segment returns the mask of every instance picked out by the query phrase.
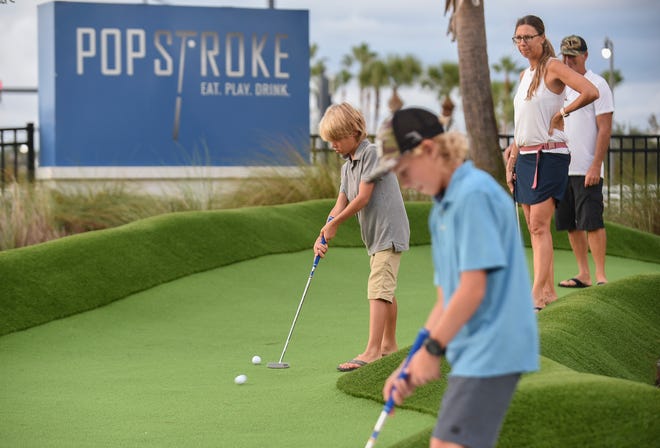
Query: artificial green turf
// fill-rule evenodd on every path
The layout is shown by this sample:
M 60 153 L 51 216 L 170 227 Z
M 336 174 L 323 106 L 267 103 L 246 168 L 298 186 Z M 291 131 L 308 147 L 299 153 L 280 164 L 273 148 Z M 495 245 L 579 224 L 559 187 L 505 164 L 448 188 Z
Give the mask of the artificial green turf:
M 0 336 L 104 305 L 132 294 L 180 277 L 268 254 L 305 250 L 313 242 L 333 203 L 327 199 L 296 204 L 217 211 L 176 213 L 147 219 L 116 228 L 76 235 L 29 247 L 0 252 Z M 608 254 L 660 263 L 660 237 L 608 223 Z M 406 204 L 411 226 L 411 245 L 429 244 L 427 218 L 430 202 L 412 202 Z M 353 219 L 344 224 L 333 245 L 337 247 L 362 247 L 357 222 Z M 556 248 L 568 248 L 566 232 L 554 235 Z M 523 222 L 523 237 L 528 242 L 530 238 Z
M 627 277 L 624 281 L 612 282 L 605 286 L 580 290 L 572 294 L 569 299 L 560 301 L 543 311 L 549 311 L 539 321 L 542 354 L 576 371 L 615 377 L 652 385 L 656 375 L 655 364 L 660 358 L 660 274 Z
M 545 447 L 568 446 L 595 447 L 652 447 L 660 438 L 660 391 L 653 387 L 656 362 L 660 353 L 660 305 L 657 292 L 660 288 L 660 273 L 629 277 L 604 286 L 584 289 L 566 296 L 539 314 L 542 361 L 541 371 L 524 377 L 506 419 L 498 447 Z M 380 400 L 383 381 L 404 357 L 405 349 L 394 357 L 374 363 L 339 379 L 337 387 L 352 395 Z M 435 415 L 446 383 L 444 379 L 421 388 L 402 407 Z M 402 448 L 428 446 L 430 428 L 395 445 Z M 446 362 L 442 371 L 447 372 Z
M 255 273 L 229 278 L 226 285 L 202 279 L 222 295 L 242 278 L 250 278 L 238 294 L 209 311 L 207 302 L 199 303 L 190 282 L 222 265 L 232 269 L 253 258 L 258 265 L 270 255 L 304 250 L 304 267 L 295 267 L 296 272 L 309 270 L 311 245 L 333 201 L 313 201 L 301 204 L 211 212 L 181 213 L 148 219 L 118 228 L 65 238 L 40 245 L 0 253 L 0 358 L 1 397 L 0 440 L 16 441 L 13 446 L 157 446 L 248 446 L 262 444 L 281 446 L 354 446 L 376 417 L 384 374 L 403 352 L 342 377 L 343 384 L 355 383 L 360 394 L 373 400 L 356 400 L 327 387 L 335 378 L 333 370 L 340 357 L 352 357 L 364 347 L 366 309 L 353 316 L 340 306 L 352 277 L 364 281 L 368 268 L 336 252 L 323 262 L 322 269 L 336 269 L 331 284 L 317 274 L 315 287 L 333 291 L 325 301 L 333 306 L 295 331 L 298 338 L 289 355 L 314 363 L 297 374 L 276 378 L 288 379 L 277 387 L 262 370 L 256 375 L 268 383 L 268 389 L 256 388 L 254 396 L 241 396 L 233 384 L 224 385 L 236 372 L 206 366 L 239 350 L 249 360 L 253 350 L 238 345 L 249 334 L 276 359 L 298 298 L 283 290 L 284 273 L 265 279 Z M 504 446 L 645 446 L 648 437 L 660 438 L 658 425 L 646 417 L 657 409 L 658 391 L 634 381 L 649 378 L 648 357 L 660 351 L 656 332 L 642 349 L 636 339 L 647 336 L 648 325 L 659 328 L 657 314 L 642 308 L 656 303 L 657 277 L 646 277 L 583 291 L 564 298 L 540 314 L 543 354 L 563 365 L 544 359 L 542 371 L 525 379 L 501 435 Z M 400 308 L 399 341 L 412 340 L 433 296 L 428 249 L 402 264 L 400 278 L 406 297 L 423 299 L 403 301 Z M 608 224 L 608 254 L 660 263 L 660 237 Z M 427 426 L 436 410 L 443 386 L 441 382 L 428 387 L 406 404 L 425 413 L 416 420 Z M 428 203 L 408 204 L 412 244 L 428 244 Z M 344 225 L 332 247 L 360 247 L 354 253 L 364 254 L 355 220 Z M 557 353 L 546 352 L 545 320 L 571 335 L 552 343 Z M 568 277 L 575 271 L 571 254 L 556 251 L 556 275 Z M 646 269 L 657 273 L 658 266 L 629 261 L 622 267 L 608 261 L 608 274 Z M 243 301 L 263 296 L 289 296 L 286 306 L 254 300 L 263 306 L 246 310 Z M 416 425 L 402 417 L 383 437 L 400 436 L 401 425 L 414 433 Z M 249 421 L 260 408 L 249 400 L 267 399 L 255 430 Z M 177 279 L 187 286 L 168 299 L 168 282 Z M 616 296 L 640 294 L 647 300 L 617 303 Z M 411 446 L 428 446 L 428 432 L 415 435 Z M 555 247 L 569 247 L 565 234 L 555 235 Z M 548 421 L 574 422 L 548 432 Z M 68 316 L 73 316 L 26 332 L 11 333 Z M 599 439 L 583 426 L 592 424 L 604 437 Z M 602 333 L 570 327 L 597 325 Z M 340 402 L 327 408 L 314 400 Z M 255 326 L 246 316 L 264 316 Z M 328 326 L 318 325 L 321 315 L 331 320 Z M 592 337 L 597 354 L 588 357 Z M 272 443 L 277 430 L 287 434 Z M 607 296 L 600 311 L 598 294 Z M 590 437 L 571 438 L 581 431 Z M 597 298 L 580 299 L 587 292 Z M 563 443 L 548 445 L 553 437 Z M 567 341 L 582 344 L 575 349 Z M 75 314 L 98 308 L 94 313 Z M 298 393 L 297 401 L 286 401 Z
M 383 405 L 374 399 L 357 399 L 335 388 L 336 380 L 363 373 L 369 389 L 368 369 L 346 375 L 335 372 L 335 366 L 360 352 L 366 339 L 368 305 L 365 298 L 368 262 L 364 248 L 331 249 L 327 258 L 319 264 L 286 356 L 292 368 L 279 371 L 250 365 L 251 356 L 259 353 L 265 362 L 278 360 L 312 263 L 311 251 L 267 256 L 184 277 L 149 289 L 90 312 L 82 313 L 0 338 L 0 440 L 13 447 L 94 447 L 138 446 L 142 447 L 293 446 L 341 447 L 361 446 L 366 440 Z M 419 246 L 405 254 L 400 273 L 398 335 L 401 344 L 412 340 L 435 298 L 428 246 Z M 387 423 L 378 444 L 387 447 L 431 426 L 435 418 L 431 413 L 400 410 Z M 630 270 L 658 270 L 656 265 L 610 257 L 613 281 L 623 265 Z M 438 395 L 422 395 L 419 409 L 437 407 Z M 231 382 L 238 373 L 248 374 L 248 384 L 238 387 Z M 371 366 L 398 362 L 402 352 Z M 568 260 L 570 255 L 558 250 L 557 259 Z
M 606 222 L 607 242 L 607 254 L 654 263 L 660 263 L 660 236 L 639 231 L 635 229 L 628 228 L 615 223 Z M 554 248 L 558 249 L 571 250 L 570 244 L 568 240 L 568 233 L 564 231 L 559 232 L 555 230 L 554 219 L 551 226 Z M 531 247 L 529 231 L 526 226 L 522 210 L 520 210 L 519 217 L 521 224 L 521 231 L 525 246 Z
M 142 220 L 116 228 L 76 235 L 25 248 L 0 252 L 0 336 L 104 305 L 132 294 L 180 277 L 264 255 L 304 250 L 311 247 L 333 204 L 326 199 L 296 204 L 203 212 L 175 213 Z M 429 239 L 425 216 L 428 212 L 428 202 L 407 203 L 411 226 L 411 245 L 428 244 Z M 335 247 L 363 247 L 356 219 L 351 219 L 342 225 L 341 231 L 333 241 Z
M 23 447 L 210 447 L 305 446 L 328 447 L 352 447 L 366 443 L 381 406 L 372 400 L 357 400 L 336 389 L 336 365 L 357 354 L 363 348 L 367 317 L 366 282 L 369 261 L 364 248 L 331 249 L 329 255 L 319 265 L 286 356 L 290 370 L 267 370 L 265 363 L 278 359 L 312 263 L 311 251 L 267 256 L 188 276 L 136 294 L 90 312 L 82 313 L 0 338 L 0 441 L 0 446 Z M 383 435 L 383 447 L 432 423 L 432 417 L 405 410 L 398 414 L 390 431 Z M 401 339 L 410 338 L 424 302 L 407 304 L 399 322 Z M 427 247 L 418 247 L 409 254 L 409 270 L 427 266 Z M 233 385 L 233 378 L 240 373 L 248 374 L 248 382 L 242 386 Z M 265 362 L 260 366 L 253 366 L 249 360 L 258 353 Z
M 619 379 L 575 372 L 546 358 L 542 358 L 542 371 L 522 379 L 504 423 L 497 447 L 502 448 L 533 447 L 538 448 L 573 447 L 596 448 L 654 448 L 660 436 L 660 425 L 657 417 L 660 413 L 660 392 L 651 386 Z M 398 448 L 415 448 L 428 447 L 432 426 L 391 446 Z M 431 407 L 424 412 L 431 413 Z

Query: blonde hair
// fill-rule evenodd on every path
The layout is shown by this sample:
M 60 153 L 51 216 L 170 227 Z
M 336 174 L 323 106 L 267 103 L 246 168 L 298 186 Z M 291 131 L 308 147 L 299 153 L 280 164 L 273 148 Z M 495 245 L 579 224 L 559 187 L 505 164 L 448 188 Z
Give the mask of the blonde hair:
M 339 104 L 331 105 L 326 111 L 319 124 L 319 132 L 323 140 L 329 142 L 339 140 L 349 136 L 355 136 L 358 143 L 367 137 L 366 122 L 362 113 L 347 102 Z
M 529 100 L 534 95 L 545 75 L 549 59 L 557 56 L 552 45 L 545 35 L 545 29 L 543 21 L 539 17 L 532 15 L 528 15 L 519 19 L 516 23 L 516 29 L 522 25 L 528 25 L 533 27 L 539 35 L 545 39 L 542 44 L 543 50 L 541 57 L 536 68 L 530 85 L 527 92 L 526 100 Z
M 463 163 L 467 159 L 469 148 L 468 139 L 463 133 L 456 131 L 449 131 L 435 136 L 431 139 L 436 143 L 436 154 L 447 162 L 450 166 L 457 166 Z M 415 148 L 414 153 L 418 153 L 422 150 L 420 145 L 419 147 Z

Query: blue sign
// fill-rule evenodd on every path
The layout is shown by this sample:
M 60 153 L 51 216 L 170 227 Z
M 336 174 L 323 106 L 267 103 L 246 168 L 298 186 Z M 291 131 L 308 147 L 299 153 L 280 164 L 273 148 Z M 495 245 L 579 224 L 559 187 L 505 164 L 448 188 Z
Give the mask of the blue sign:
M 41 145 L 40 167 L 178 166 L 195 165 L 224 166 L 247 166 L 277 164 L 277 155 L 293 149 L 302 154 L 309 150 L 309 45 L 308 10 L 294 10 L 131 5 L 54 2 L 39 5 L 39 104 Z

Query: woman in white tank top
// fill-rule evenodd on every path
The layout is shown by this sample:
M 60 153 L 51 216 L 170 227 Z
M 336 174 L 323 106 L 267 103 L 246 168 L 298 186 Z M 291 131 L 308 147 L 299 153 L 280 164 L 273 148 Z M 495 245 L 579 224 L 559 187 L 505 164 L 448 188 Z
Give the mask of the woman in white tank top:
M 530 234 L 533 255 L 534 279 L 532 289 L 535 310 L 539 311 L 558 297 L 554 288 L 553 246 L 550 224 L 557 203 L 562 199 L 567 183 L 570 158 L 567 139 L 564 133 L 564 117 L 598 98 L 598 91 L 588 80 L 566 66 L 555 57 L 554 49 L 545 35 L 545 28 L 541 19 L 530 14 L 517 21 L 513 40 L 521 54 L 531 65 L 521 73 L 519 86 L 514 99 L 514 141 L 505 153 L 507 157 L 506 166 L 507 182 L 517 203 L 521 203 Z M 567 85 L 580 94 L 574 101 L 564 107 L 564 90 Z

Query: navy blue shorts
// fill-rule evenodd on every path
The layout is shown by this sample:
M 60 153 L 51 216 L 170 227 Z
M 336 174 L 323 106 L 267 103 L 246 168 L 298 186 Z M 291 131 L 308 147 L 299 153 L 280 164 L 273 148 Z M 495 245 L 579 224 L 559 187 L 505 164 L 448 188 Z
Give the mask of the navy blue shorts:
M 569 176 L 569 183 L 563 200 L 558 206 L 555 212 L 555 222 L 557 230 L 569 230 L 593 231 L 604 228 L 603 214 L 604 210 L 602 187 L 603 189 L 603 178 L 600 179 L 599 184 L 588 187 L 584 187 L 585 176 Z
M 520 154 L 517 159 L 515 169 L 516 177 L 514 191 L 514 197 L 517 203 L 531 205 L 543 202 L 552 197 L 557 203 L 563 199 L 568 181 L 568 171 L 570 160 L 570 154 L 546 153 L 541 153 L 538 162 L 538 171 L 537 173 L 537 153 Z M 532 188 L 536 174 L 537 180 L 536 188 Z

